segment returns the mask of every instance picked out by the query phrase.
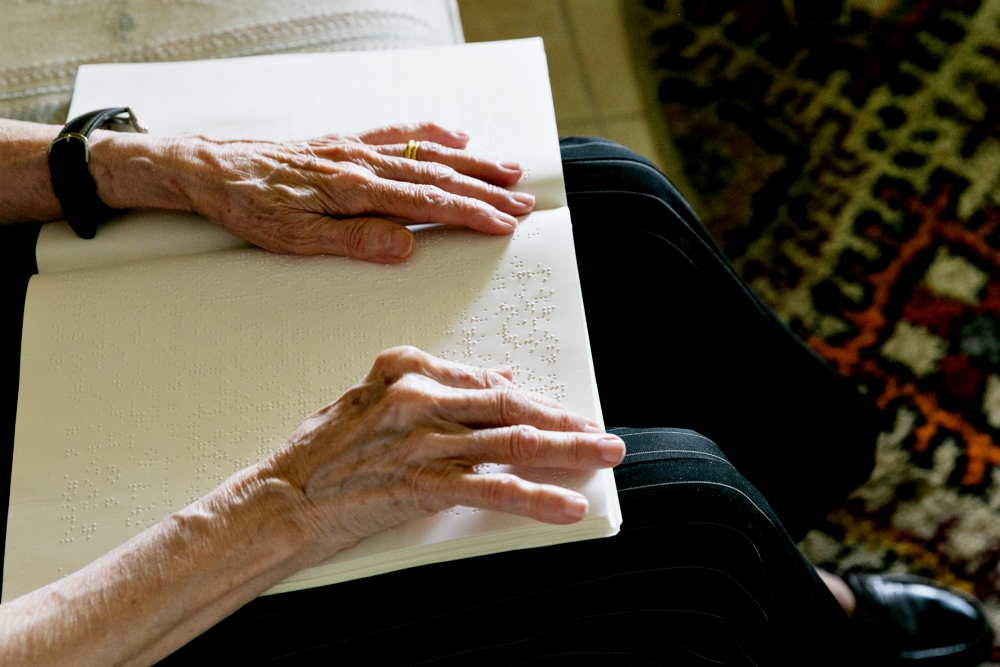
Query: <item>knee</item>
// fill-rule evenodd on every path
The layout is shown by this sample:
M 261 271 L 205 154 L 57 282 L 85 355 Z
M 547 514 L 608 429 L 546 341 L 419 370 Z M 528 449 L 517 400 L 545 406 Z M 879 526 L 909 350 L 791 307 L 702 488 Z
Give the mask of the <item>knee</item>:
M 619 436 L 626 445 L 626 454 L 624 460 L 615 470 L 616 480 L 620 494 L 641 490 L 647 495 L 651 493 L 658 495 L 674 493 L 680 485 L 718 483 L 740 487 L 747 483 L 732 465 L 718 446 L 708 438 L 692 430 L 676 428 L 610 428 L 609 432 Z
M 710 438 L 690 429 L 666 427 L 632 428 L 617 426 L 608 427 L 608 433 L 613 433 L 625 442 L 626 456 L 625 463 L 652 460 L 697 457 L 711 459 L 729 465 L 729 460 L 716 443 Z
M 684 429 L 608 429 L 622 438 L 626 445 L 626 458 L 614 472 L 623 508 L 633 526 L 696 521 L 739 527 L 758 526 L 758 530 L 772 530 L 779 520 L 760 492 L 733 466 L 715 443 L 697 432 Z
M 696 215 L 687 202 L 671 182 L 651 161 L 634 151 L 605 138 L 584 136 L 573 136 L 560 139 L 564 176 L 567 193 L 571 195 L 582 192 L 625 192 L 649 195 L 661 199 L 684 216 L 697 221 Z
M 600 159 L 616 159 L 632 161 L 650 166 L 655 170 L 655 166 L 646 158 L 637 152 L 607 138 L 592 136 L 575 135 L 560 138 L 560 148 L 563 162 L 576 162 Z

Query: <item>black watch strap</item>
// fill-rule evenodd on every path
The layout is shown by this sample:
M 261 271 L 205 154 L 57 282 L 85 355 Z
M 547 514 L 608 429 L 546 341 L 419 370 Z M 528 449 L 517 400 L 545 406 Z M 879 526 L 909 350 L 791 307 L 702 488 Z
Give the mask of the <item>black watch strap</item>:
M 88 137 L 94 129 L 130 129 L 141 132 L 146 131 L 128 107 L 97 110 L 77 117 L 70 121 L 49 146 L 48 160 L 53 191 L 60 202 L 64 216 L 76 234 L 81 238 L 90 239 L 94 237 L 99 223 L 121 214 L 121 210 L 109 207 L 98 196 L 96 184 L 88 168 L 90 150 Z M 127 114 L 127 118 L 120 117 Z

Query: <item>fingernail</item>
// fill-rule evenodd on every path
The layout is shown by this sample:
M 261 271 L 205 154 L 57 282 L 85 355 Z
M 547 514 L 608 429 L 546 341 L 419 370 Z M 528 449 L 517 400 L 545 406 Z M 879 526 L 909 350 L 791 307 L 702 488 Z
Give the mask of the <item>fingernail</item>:
M 508 162 L 500 162 L 500 166 L 508 170 L 517 171 L 521 171 L 521 167 L 519 163 L 515 162 L 511 162 L 507 161 Z
M 512 198 L 519 203 L 525 206 L 529 206 L 533 207 L 535 203 L 535 197 L 527 193 L 516 192 L 511 194 Z
M 592 422 L 587 424 L 583 427 L 583 431 L 589 433 L 604 433 L 605 431 L 600 426 Z
M 401 229 L 393 231 L 387 235 L 385 242 L 385 249 L 393 258 L 404 258 L 409 257 L 413 250 L 415 242 L 414 236 L 407 231 Z
M 461 139 L 466 140 L 470 139 L 470 135 L 462 131 L 457 131 L 456 129 L 453 133 L 453 134 Z
M 518 222 L 516 218 L 512 216 L 502 212 L 498 211 L 495 216 L 495 219 L 499 222 L 508 226 L 512 229 L 516 229 Z
M 603 438 L 597 442 L 600 448 L 600 455 L 603 461 L 614 464 L 619 463 L 623 458 L 625 454 L 625 446 L 622 440 L 614 436 Z
M 566 497 L 567 502 L 562 511 L 563 516 L 568 520 L 575 521 L 579 520 L 585 517 L 589 508 L 589 504 L 587 500 L 584 496 L 577 494 L 567 494 Z

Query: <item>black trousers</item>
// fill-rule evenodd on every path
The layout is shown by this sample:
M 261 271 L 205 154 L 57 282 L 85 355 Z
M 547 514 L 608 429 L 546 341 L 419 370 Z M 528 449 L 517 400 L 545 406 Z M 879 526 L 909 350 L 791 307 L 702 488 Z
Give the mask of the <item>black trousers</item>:
M 225 664 L 311 664 L 359 657 L 377 664 L 749 665 L 842 662 L 852 642 L 848 620 L 793 542 L 866 477 L 872 467 L 877 414 L 786 329 L 740 279 L 672 185 L 641 156 L 600 138 L 570 138 L 562 141 L 565 175 L 597 376 L 606 422 L 631 426 L 611 429 L 626 441 L 627 457 L 615 471 L 625 522 L 617 537 L 426 566 L 328 587 L 259 598 L 163 661 L 169 665 L 213 660 Z
M 575 137 L 562 140 L 564 169 L 582 285 L 601 401 L 606 423 L 633 426 L 669 426 L 693 429 L 717 442 L 738 470 L 764 494 L 796 541 L 867 478 L 874 464 L 874 448 L 881 414 L 790 331 L 741 279 L 676 189 L 650 163 L 633 152 L 602 139 Z

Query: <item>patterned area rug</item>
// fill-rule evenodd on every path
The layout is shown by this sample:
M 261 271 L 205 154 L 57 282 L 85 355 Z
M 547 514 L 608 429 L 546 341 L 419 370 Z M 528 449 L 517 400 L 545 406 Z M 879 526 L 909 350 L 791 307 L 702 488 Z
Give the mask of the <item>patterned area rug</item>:
M 877 466 L 871 478 L 800 545 L 812 561 L 831 570 L 902 571 L 920 573 L 972 592 L 986 601 L 1000 627 L 1000 161 L 1000 0 L 629 0 L 628 19 L 640 65 L 670 130 L 690 185 L 700 198 L 706 224 L 753 286 L 797 332 L 886 412 L 886 431 L 879 437 Z

